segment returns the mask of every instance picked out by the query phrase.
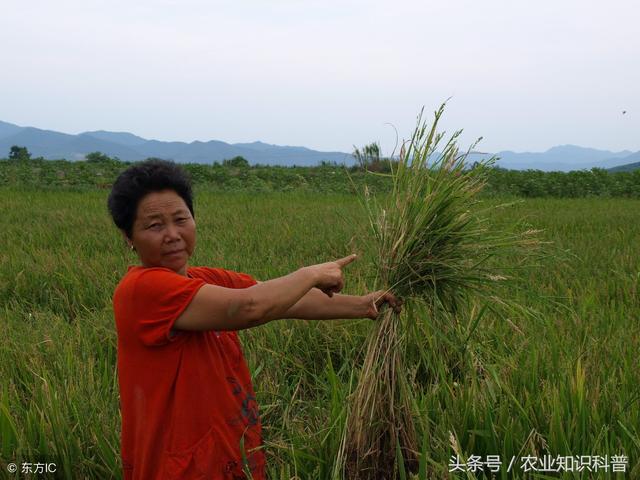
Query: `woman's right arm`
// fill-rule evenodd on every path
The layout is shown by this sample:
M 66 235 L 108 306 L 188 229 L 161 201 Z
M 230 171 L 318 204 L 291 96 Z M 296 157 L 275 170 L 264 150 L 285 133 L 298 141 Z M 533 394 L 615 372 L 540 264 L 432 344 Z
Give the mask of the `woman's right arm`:
M 344 285 L 342 268 L 355 259 L 355 254 L 339 260 L 302 268 L 288 275 L 260 283 L 245 289 L 233 289 L 208 284 L 201 287 L 187 307 L 173 324 L 173 330 L 239 330 L 253 327 L 280 318 L 310 290 L 316 286 L 330 296 L 340 291 Z

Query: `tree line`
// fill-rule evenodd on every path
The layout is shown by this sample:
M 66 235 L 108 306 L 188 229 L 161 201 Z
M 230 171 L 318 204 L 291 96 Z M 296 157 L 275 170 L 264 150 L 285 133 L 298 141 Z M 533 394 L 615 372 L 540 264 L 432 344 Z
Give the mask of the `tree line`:
M 349 167 L 331 162 L 322 162 L 316 166 L 296 167 L 252 165 L 243 157 L 239 156 L 210 164 L 184 164 L 185 169 L 190 173 L 197 186 L 225 191 L 244 191 L 261 192 L 299 190 L 342 193 L 350 193 L 366 184 L 371 190 L 381 192 L 390 191 L 392 178 L 384 175 L 392 172 L 396 160 L 381 157 L 379 146 L 372 144 L 354 151 L 355 164 Z M 472 168 L 487 168 L 488 183 L 484 195 L 495 196 L 574 198 L 579 197 L 617 197 L 640 198 L 640 169 L 629 172 L 611 172 L 599 168 L 567 172 L 545 172 L 537 170 L 517 171 L 475 164 Z M 131 163 L 97 152 L 87 154 L 84 161 L 46 160 L 40 157 L 34 159 L 26 147 L 12 146 L 7 157 L 0 162 L 0 185 L 13 186 L 56 187 L 91 187 L 108 188 L 119 173 Z

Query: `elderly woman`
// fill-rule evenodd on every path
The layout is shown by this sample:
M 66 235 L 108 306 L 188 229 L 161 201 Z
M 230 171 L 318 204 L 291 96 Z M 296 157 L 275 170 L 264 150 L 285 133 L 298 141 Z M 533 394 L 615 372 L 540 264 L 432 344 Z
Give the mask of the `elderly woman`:
M 336 261 L 305 267 L 279 278 L 259 283 L 249 275 L 219 268 L 193 267 L 187 265 L 196 245 L 196 227 L 190 182 L 182 169 L 170 161 L 149 160 L 130 167 L 117 178 L 108 200 L 109 211 L 128 245 L 139 257 L 140 265 L 130 267 L 115 290 L 113 301 L 118 338 L 118 371 L 122 420 L 121 453 L 125 479 L 240 479 L 249 471 L 255 480 L 264 478 L 265 462 L 261 444 L 261 429 L 255 395 L 236 331 L 261 325 L 273 320 L 290 318 L 303 319 L 376 318 L 381 305 L 385 303 L 399 311 L 400 303 L 391 293 L 375 292 L 362 296 L 339 295 L 343 285 L 343 268 L 355 259 L 355 254 Z

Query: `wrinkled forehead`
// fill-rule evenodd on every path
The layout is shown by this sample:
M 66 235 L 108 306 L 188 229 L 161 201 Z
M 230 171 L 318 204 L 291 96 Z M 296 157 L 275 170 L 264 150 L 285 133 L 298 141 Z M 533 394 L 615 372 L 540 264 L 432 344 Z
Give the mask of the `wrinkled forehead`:
M 158 192 L 151 192 L 143 197 L 139 202 L 137 207 L 136 218 L 141 220 L 146 218 L 171 216 L 179 214 L 189 214 L 189 210 L 185 202 L 177 193 L 172 190 L 165 190 Z

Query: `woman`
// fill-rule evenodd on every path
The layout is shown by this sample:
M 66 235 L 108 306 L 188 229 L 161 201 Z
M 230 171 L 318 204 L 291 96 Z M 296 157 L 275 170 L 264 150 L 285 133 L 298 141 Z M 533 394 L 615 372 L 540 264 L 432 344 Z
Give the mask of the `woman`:
M 338 295 L 343 286 L 343 268 L 355 259 L 354 255 L 332 262 L 305 267 L 279 278 L 259 283 L 249 275 L 217 268 L 191 267 L 187 265 L 196 245 L 196 228 L 190 183 L 184 171 L 172 162 L 149 160 L 130 167 L 117 178 L 108 200 L 109 211 L 128 245 L 139 257 L 140 265 L 130 267 L 116 289 L 113 300 L 118 339 L 118 371 L 122 420 L 121 454 L 125 479 L 240 479 L 249 471 L 255 480 L 264 478 L 264 454 L 261 449 L 261 429 L 253 387 L 236 331 L 284 318 L 312 319 L 375 318 L 384 302 L 399 311 L 401 304 L 391 293 L 379 291 L 362 296 Z

